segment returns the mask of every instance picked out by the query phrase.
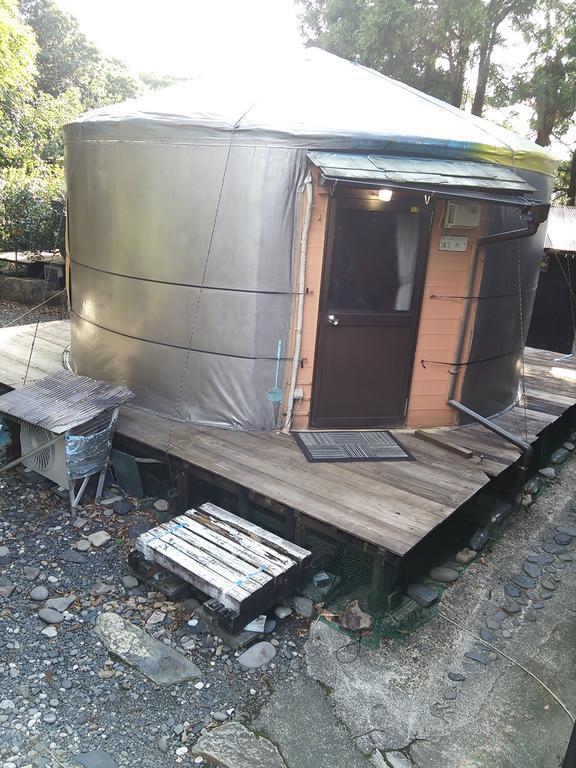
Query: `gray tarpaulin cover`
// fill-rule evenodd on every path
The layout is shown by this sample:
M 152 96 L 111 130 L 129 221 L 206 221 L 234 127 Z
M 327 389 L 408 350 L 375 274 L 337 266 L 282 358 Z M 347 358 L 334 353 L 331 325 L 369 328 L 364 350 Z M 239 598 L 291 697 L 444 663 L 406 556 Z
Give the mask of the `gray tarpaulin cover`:
M 90 112 L 65 128 L 72 322 L 71 362 L 77 373 L 128 385 L 135 393 L 140 406 L 199 424 L 250 429 L 270 429 L 274 424 L 274 408 L 266 393 L 274 385 L 278 339 L 287 350 L 295 287 L 296 231 L 300 194 L 307 170 L 306 150 L 359 151 L 496 163 L 509 168 L 547 195 L 555 162 L 545 150 L 501 128 L 470 115 L 372 71 L 312 48 L 280 66 L 266 61 L 258 72 L 231 71 L 195 79 L 146 97 Z

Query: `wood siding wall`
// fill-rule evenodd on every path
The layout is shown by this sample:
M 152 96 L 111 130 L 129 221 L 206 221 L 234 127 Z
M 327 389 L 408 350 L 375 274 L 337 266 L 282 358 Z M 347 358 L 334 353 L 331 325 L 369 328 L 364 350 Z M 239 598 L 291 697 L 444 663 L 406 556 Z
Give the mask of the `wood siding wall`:
M 484 230 L 485 210 L 479 228 L 475 230 L 444 230 L 442 226 L 446 205 L 440 202 L 436 209 L 432 223 L 428 264 L 422 303 L 418 336 L 406 423 L 408 428 L 448 426 L 455 424 L 458 419 L 457 413 L 445 403 L 452 376 L 450 363 L 455 362 L 456 348 L 460 325 L 466 302 L 462 297 L 466 295 L 475 242 Z M 468 237 L 468 247 L 466 252 L 441 251 L 439 247 L 442 234 Z M 473 303 L 465 339 L 463 359 L 467 359 L 473 333 L 477 301 Z M 478 291 L 483 269 L 483 257 L 480 258 L 474 294 Z M 461 368 L 458 377 L 456 394 L 460 389 L 464 372 Z

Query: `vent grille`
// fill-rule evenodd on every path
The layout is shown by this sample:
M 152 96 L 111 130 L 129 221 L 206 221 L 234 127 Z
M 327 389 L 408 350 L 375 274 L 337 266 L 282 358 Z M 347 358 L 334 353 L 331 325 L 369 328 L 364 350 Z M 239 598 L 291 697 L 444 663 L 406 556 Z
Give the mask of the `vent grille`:
M 22 450 L 24 454 L 32 451 L 53 438 L 53 434 L 47 430 L 32 424 L 26 422 L 22 422 L 21 429 L 21 440 Z M 27 466 L 41 473 L 51 469 L 54 465 L 55 451 L 53 444 L 41 450 L 29 457 L 26 462 Z

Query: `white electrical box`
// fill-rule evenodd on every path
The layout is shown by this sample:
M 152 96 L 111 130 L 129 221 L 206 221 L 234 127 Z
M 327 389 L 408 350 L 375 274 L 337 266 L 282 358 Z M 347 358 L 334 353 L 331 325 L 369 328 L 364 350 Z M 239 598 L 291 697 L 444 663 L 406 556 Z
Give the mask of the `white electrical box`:
M 472 203 L 462 203 L 448 202 L 446 212 L 444 223 L 445 228 L 471 229 L 479 227 L 481 214 L 481 205 Z

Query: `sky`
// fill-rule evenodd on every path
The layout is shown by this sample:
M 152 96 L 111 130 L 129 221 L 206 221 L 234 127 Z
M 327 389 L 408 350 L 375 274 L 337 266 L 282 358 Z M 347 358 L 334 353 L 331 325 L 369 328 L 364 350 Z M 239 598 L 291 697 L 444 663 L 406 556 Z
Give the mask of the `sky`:
M 59 6 L 77 18 L 83 31 L 105 54 L 120 59 L 136 72 L 150 72 L 161 75 L 194 76 L 212 68 L 233 65 L 235 61 L 265 61 L 265 57 L 271 54 L 281 55 L 298 49 L 302 44 L 299 33 L 296 6 L 292 0 L 186 0 L 56 0 Z

